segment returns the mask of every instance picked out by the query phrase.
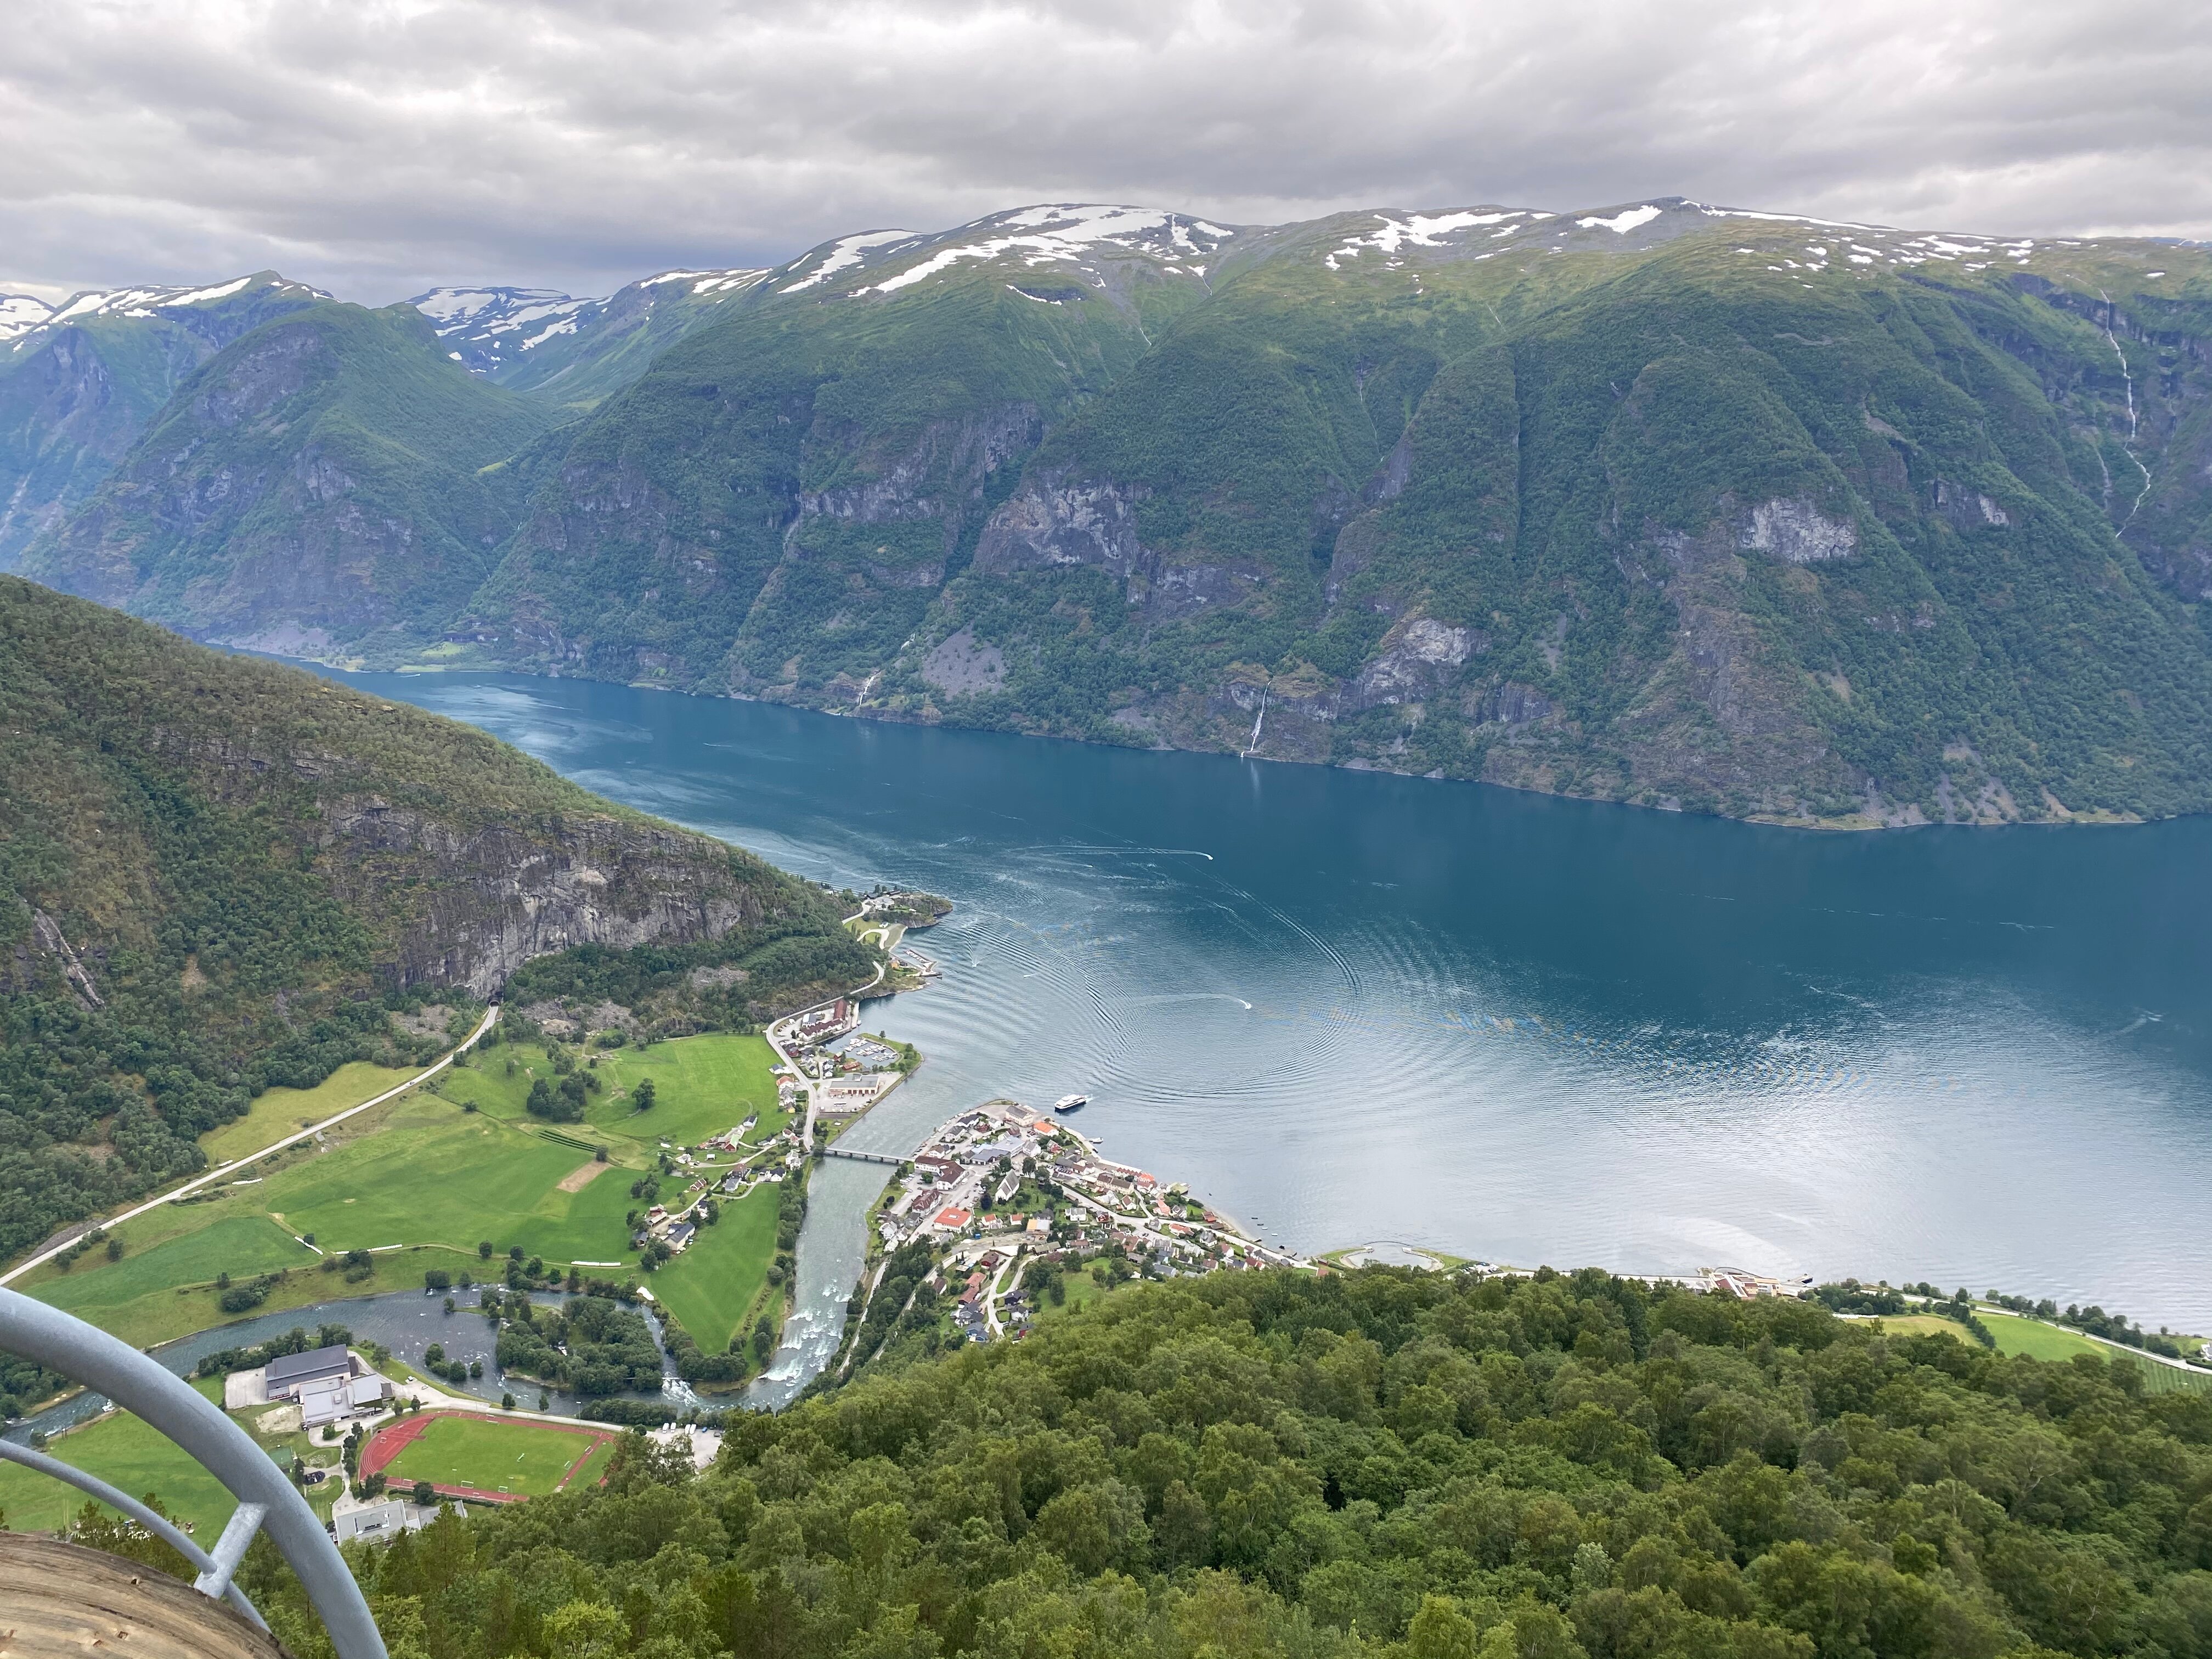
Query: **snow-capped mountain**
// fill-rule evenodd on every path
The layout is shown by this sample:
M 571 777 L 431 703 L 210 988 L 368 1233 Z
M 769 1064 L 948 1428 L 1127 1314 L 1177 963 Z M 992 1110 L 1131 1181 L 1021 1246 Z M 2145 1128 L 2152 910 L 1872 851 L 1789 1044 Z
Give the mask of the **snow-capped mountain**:
M 771 274 L 768 286 L 778 297 L 806 294 L 890 295 L 965 265 L 1010 259 L 1025 269 L 1084 278 L 1094 289 L 1107 284 L 1109 267 L 1139 258 L 1169 271 L 1204 278 L 1209 263 L 1239 231 L 1170 210 L 1108 204 L 1045 204 L 1010 210 L 935 234 L 884 229 L 848 236 L 822 245 Z
M 551 290 L 509 287 L 435 288 L 408 301 L 428 316 L 451 356 L 476 374 L 496 378 L 501 368 L 546 341 L 575 332 L 581 317 L 596 312 L 605 301 L 596 298 L 577 298 Z
M 0 341 L 6 341 L 41 325 L 52 316 L 55 307 L 33 295 L 0 294 Z
M 641 372 L 652 356 L 710 317 L 718 307 L 750 289 L 765 273 L 757 269 L 668 271 L 633 283 L 609 297 L 578 297 L 551 290 L 509 287 L 437 288 L 410 301 L 429 319 L 449 357 L 479 375 L 520 390 L 555 390 L 578 401 L 595 400 Z
M 232 321 L 248 316 L 257 320 L 266 311 L 331 299 L 326 292 L 264 270 L 217 284 L 195 287 L 145 286 L 79 292 L 58 307 L 28 295 L 11 295 L 0 300 L 0 338 L 15 356 L 34 349 L 52 329 L 99 319 L 169 323 L 223 343 L 234 331 Z

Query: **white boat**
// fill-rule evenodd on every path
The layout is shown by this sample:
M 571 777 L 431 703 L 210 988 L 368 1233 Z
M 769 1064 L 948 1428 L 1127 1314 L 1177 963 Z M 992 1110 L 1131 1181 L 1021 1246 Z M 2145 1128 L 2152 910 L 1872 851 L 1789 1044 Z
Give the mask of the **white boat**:
M 1057 1114 L 1066 1114 L 1079 1109 L 1088 1104 L 1088 1096 L 1078 1093 L 1070 1093 L 1055 1102 L 1052 1109 Z

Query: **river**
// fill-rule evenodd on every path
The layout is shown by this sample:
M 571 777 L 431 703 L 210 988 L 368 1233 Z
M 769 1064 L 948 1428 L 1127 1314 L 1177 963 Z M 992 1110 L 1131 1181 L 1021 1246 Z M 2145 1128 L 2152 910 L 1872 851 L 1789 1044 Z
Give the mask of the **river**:
M 334 677 L 481 726 L 606 795 L 738 842 L 799 873 L 842 884 L 912 883 L 955 899 L 954 915 L 913 940 L 945 966 L 932 988 L 871 1005 L 867 1024 L 920 1045 L 927 1065 L 853 1132 L 852 1146 L 902 1152 L 952 1111 L 998 1093 L 1036 1102 L 1088 1092 L 1082 1123 L 1109 1155 L 1179 1180 L 1269 1238 L 1307 1252 L 1382 1237 L 1496 1261 L 1680 1273 L 1704 1266 L 1990 1287 L 2119 1308 L 2154 1326 L 2212 1328 L 2212 1291 L 2196 1254 L 2212 1213 L 2212 818 L 2138 827 L 1816 834 L 1372 774 L 923 728 L 574 681 L 460 674 Z M 763 1400 L 789 1392 L 834 1345 L 880 1169 L 832 1163 L 817 1171 L 799 1279 L 801 1320 Z

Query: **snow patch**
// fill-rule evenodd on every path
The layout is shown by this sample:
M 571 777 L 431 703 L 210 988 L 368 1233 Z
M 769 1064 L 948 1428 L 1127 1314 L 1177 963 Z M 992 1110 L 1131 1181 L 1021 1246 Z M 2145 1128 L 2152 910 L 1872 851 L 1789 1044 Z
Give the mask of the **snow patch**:
M 839 272 L 861 265 L 868 250 L 910 239 L 915 234 L 900 228 L 848 236 L 832 244 L 825 258 L 808 275 L 779 290 L 783 294 L 795 293 L 823 283 Z
M 1033 206 L 987 217 L 956 232 L 986 232 L 980 239 L 942 246 L 920 263 L 858 293 L 889 294 L 915 284 L 963 260 L 988 260 L 1018 253 L 1030 267 L 1070 261 L 1080 265 L 1102 249 L 1121 253 L 1143 252 L 1172 259 L 1179 249 L 1210 255 L 1229 233 L 1202 221 L 1161 210 L 1115 204 L 1057 204 Z M 1213 239 L 1211 246 L 1199 238 Z
M 1662 216 L 1663 210 L 1657 206 L 1647 204 L 1629 210 L 1610 218 L 1590 216 L 1578 218 L 1575 222 L 1579 228 L 1601 228 L 1623 234 Z
M 222 285 L 198 289 L 185 293 L 167 302 L 175 305 L 191 305 L 216 301 L 237 293 L 249 285 L 252 279 L 250 275 Z
M 78 294 L 45 320 L 56 323 L 72 319 L 100 315 L 153 316 L 160 309 L 211 302 L 236 294 L 252 286 L 255 278 L 250 275 L 218 286 L 200 288 L 137 287 L 108 291 L 88 291 Z M 270 286 L 306 294 L 318 299 L 330 299 L 328 293 L 297 283 L 283 283 Z
M 1331 270 L 1340 269 L 1340 258 L 1359 257 L 1363 250 L 1370 246 L 1394 257 L 1403 246 L 1432 246 L 1454 232 L 1475 227 L 1494 225 L 1527 216 L 1516 210 L 1485 213 L 1468 211 L 1433 216 L 1413 215 L 1402 221 L 1377 214 L 1381 228 L 1367 236 L 1352 238 L 1324 257 L 1323 263 Z M 1494 234 L 1510 234 L 1511 227 Z
M 8 339 L 40 326 L 54 315 L 54 307 L 33 296 L 22 295 L 0 295 L 0 339 Z

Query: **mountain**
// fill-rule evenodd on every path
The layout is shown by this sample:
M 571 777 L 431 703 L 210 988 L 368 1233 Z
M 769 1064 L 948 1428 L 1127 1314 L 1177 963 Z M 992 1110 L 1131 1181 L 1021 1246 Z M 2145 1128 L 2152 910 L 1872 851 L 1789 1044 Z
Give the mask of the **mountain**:
M 505 659 L 562 671 L 756 693 L 830 695 L 887 665 L 970 556 L 987 520 L 1046 431 L 1110 390 L 1147 350 L 1147 333 L 1204 296 L 1203 277 L 1184 266 L 1164 216 L 1035 210 L 932 239 L 886 231 L 825 245 L 757 284 L 726 319 L 678 343 L 580 428 L 461 625 Z M 885 303 L 852 303 L 851 292 L 896 258 L 935 279 L 898 278 Z
M 505 288 L 434 289 L 409 301 L 428 316 L 451 357 L 475 374 L 515 390 L 536 392 L 566 404 L 588 407 L 641 375 L 660 350 L 717 316 L 767 273 L 753 269 L 669 271 L 629 284 L 608 299 L 576 299 L 549 290 Z
M 2039 241 L 1840 225 L 1667 199 L 1561 214 L 1500 206 L 1358 212 L 1277 227 L 1226 226 L 1159 209 L 1060 204 L 1000 213 L 942 234 L 877 231 L 833 240 L 765 275 L 638 283 L 712 311 L 670 342 L 641 327 L 618 353 L 589 303 L 519 291 L 426 297 L 463 359 L 541 398 L 622 367 L 581 420 L 518 449 L 519 505 L 480 585 L 439 622 L 429 602 L 374 629 L 337 613 L 318 649 L 588 675 L 904 719 L 1371 767 L 1796 823 L 1850 824 L 2148 816 L 2212 808 L 2212 258 L 2203 246 L 2124 240 Z M 88 580 L 118 556 L 96 507 L 70 527 L 55 577 L 204 631 L 217 621 Z
M 183 380 L 222 347 L 265 320 L 329 296 L 265 270 L 217 285 L 193 289 L 145 287 L 80 293 L 58 307 L 21 295 L 0 296 L 0 569 L 12 568 L 25 546 L 80 506 L 121 460 Z
M 312 1085 L 347 1060 L 416 1054 L 386 1008 L 491 996 L 524 962 L 576 945 L 618 951 L 651 944 L 654 971 L 694 961 L 735 969 L 734 1017 L 759 1017 L 866 978 L 872 965 L 820 891 L 723 844 L 613 805 L 472 728 L 350 692 L 289 667 L 218 653 L 95 605 L 0 576 L 0 1257 L 16 1252 L 59 1224 L 200 1166 L 196 1136 L 238 1115 L 269 1085 Z
M 210 639 L 297 654 L 373 645 L 381 635 L 434 635 L 486 576 L 521 507 L 528 467 L 514 458 L 561 417 L 559 410 L 483 383 L 445 359 L 428 320 L 407 305 L 375 311 L 326 301 L 288 314 L 234 341 L 186 380 L 125 465 L 64 528 L 31 549 L 21 566 L 33 578 Z

